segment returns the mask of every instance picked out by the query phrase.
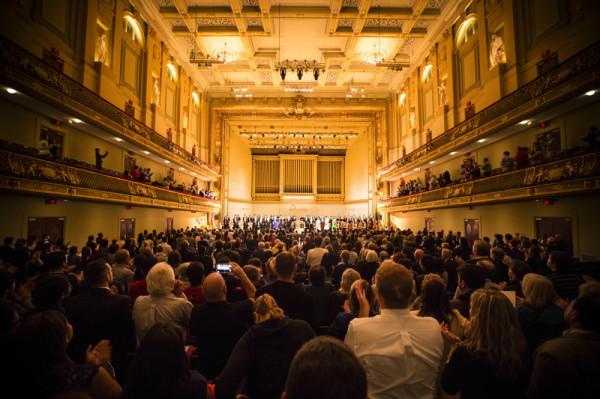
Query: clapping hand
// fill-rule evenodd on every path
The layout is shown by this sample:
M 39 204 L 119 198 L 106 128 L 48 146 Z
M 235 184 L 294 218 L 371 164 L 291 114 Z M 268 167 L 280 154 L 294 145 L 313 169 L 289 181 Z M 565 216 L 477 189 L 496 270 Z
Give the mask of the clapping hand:
M 99 366 L 104 366 L 111 362 L 111 358 L 112 352 L 112 348 L 108 340 L 101 340 L 93 347 L 89 344 L 86 353 L 86 362 L 92 364 Z
M 364 287 L 362 284 L 358 284 L 355 290 L 360 307 L 359 314 L 358 318 L 359 317 L 369 317 L 370 311 L 370 304 L 366 296 Z

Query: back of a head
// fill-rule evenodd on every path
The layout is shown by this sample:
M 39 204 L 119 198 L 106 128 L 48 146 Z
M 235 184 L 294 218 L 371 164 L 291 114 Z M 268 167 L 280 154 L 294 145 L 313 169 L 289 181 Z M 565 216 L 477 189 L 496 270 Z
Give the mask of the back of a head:
M 51 252 L 44 255 L 43 254 L 43 258 L 44 266 L 51 270 L 55 270 L 59 269 L 65 265 L 66 261 L 66 256 L 65 252 L 61 251 L 57 251 L 55 252 Z
M 108 276 L 109 266 L 104 259 L 101 258 L 87 264 L 83 271 L 84 277 L 84 281 L 88 287 L 96 287 L 104 285 L 108 283 Z
M 339 398 L 350 399 L 365 399 L 367 395 L 367 381 L 365 372 L 357 358 L 347 346 L 340 341 L 330 337 L 322 336 L 313 339 L 304 344 L 294 357 L 289 370 L 285 388 L 285 399 L 335 399 Z
M 140 344 L 130 370 L 128 383 L 123 396 L 127 398 L 145 398 L 178 397 L 183 392 L 178 392 L 190 377 L 188 364 L 184 346 L 184 330 L 173 322 L 158 322 L 151 327 L 145 335 Z
M 550 256 L 553 263 L 556 264 L 556 267 L 559 272 L 564 272 L 568 271 L 571 265 L 572 258 L 570 254 L 566 251 L 555 250 L 550 253 Z
M 449 319 L 451 311 L 450 301 L 444 283 L 436 279 L 429 279 L 423 283 L 421 294 L 421 308 L 419 312 L 419 316 L 427 316 L 435 318 L 439 323 L 444 322 L 449 324 L 450 320 Z
M 150 295 L 163 296 L 172 292 L 175 284 L 175 276 L 173 268 L 167 262 L 160 262 L 153 266 L 146 276 L 147 290 Z
M 343 273 L 341 279 L 340 287 L 342 292 L 347 293 L 349 293 L 352 285 L 355 281 L 360 279 L 360 274 L 356 270 L 352 268 L 347 268 Z
M 488 257 L 490 254 L 490 247 L 489 243 L 483 240 L 475 240 L 473 244 L 473 251 L 475 256 L 480 257 Z
M 326 274 L 325 270 L 322 266 L 318 265 L 317 265 L 310 267 L 308 274 L 310 283 L 315 286 L 322 286 L 325 284 L 325 280 Z
M 492 288 L 482 289 L 474 292 L 471 297 L 470 322 L 465 343 L 466 347 L 471 351 L 480 353 L 486 358 L 497 375 L 510 378 L 514 378 L 525 366 L 524 359 L 526 344 L 517 320 L 515 311 L 510 301 L 500 290 Z
M 469 265 L 458 267 L 457 272 L 460 280 L 461 280 L 466 284 L 469 289 L 474 290 L 481 288 L 485 285 L 485 281 L 486 277 L 485 272 L 481 267 L 477 266 Z
M 255 284 L 259 282 L 260 276 L 260 267 L 256 267 L 258 266 L 252 264 L 248 264 L 243 267 L 244 272 L 253 284 Z
M 278 278 L 287 279 L 291 278 L 295 269 L 296 263 L 296 259 L 294 255 L 288 252 L 284 251 L 276 256 L 275 266 L 275 270 L 277 274 Z
M 205 297 L 208 302 L 219 302 L 225 300 L 227 291 L 225 281 L 221 274 L 217 272 L 211 273 L 205 278 L 202 286 Z
M 368 250 L 365 257 L 365 261 L 369 263 L 377 263 L 379 260 L 379 258 L 376 251 L 372 250 Z
M 129 251 L 125 249 L 120 249 L 115 253 L 114 260 L 116 264 L 128 264 L 130 257 Z
M 534 273 L 529 273 L 523 277 L 522 285 L 523 293 L 525 298 L 525 302 L 536 308 L 542 308 L 554 302 L 556 294 L 553 284 L 549 279 L 541 275 Z
M 594 332 L 596 334 L 600 334 L 600 293 L 596 292 L 590 292 L 592 293 L 585 294 L 577 298 L 573 304 L 573 308 L 577 313 L 577 320 L 584 329 Z
M 47 367 L 57 366 L 57 362 L 63 361 L 67 358 L 66 351 L 67 346 L 68 326 L 67 320 L 63 313 L 55 310 L 47 310 L 32 315 L 24 319 L 18 329 L 16 335 L 20 353 L 24 360 L 40 371 L 49 371 L 43 369 Z
M 520 282 L 528 273 L 531 273 L 531 267 L 525 262 L 517 259 L 513 259 L 510 265 L 510 269 L 511 271 L 517 278 Z
M 377 291 L 385 303 L 385 307 L 391 309 L 398 309 L 407 308 L 411 299 L 414 285 L 412 273 L 407 268 L 389 260 L 382 263 L 375 274 Z
M 49 307 L 58 304 L 67 294 L 69 290 L 69 281 L 67 277 L 63 275 L 49 275 L 38 278 L 35 288 L 32 291 L 32 302 L 37 307 Z
M 255 323 L 261 323 L 271 319 L 278 319 L 284 317 L 284 311 L 278 305 L 275 299 L 271 295 L 267 294 L 264 294 L 255 299 L 254 307 Z
M 191 286 L 196 286 L 202 283 L 205 274 L 204 265 L 200 262 L 191 262 L 186 270 L 187 276 L 190 282 Z

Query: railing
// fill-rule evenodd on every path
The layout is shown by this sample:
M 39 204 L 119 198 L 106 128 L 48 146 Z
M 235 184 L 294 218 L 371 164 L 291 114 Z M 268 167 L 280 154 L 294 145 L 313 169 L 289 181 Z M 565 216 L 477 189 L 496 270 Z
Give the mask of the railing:
M 26 154 L 0 149 L 0 175 L 9 179 L 2 179 L 1 188 L 13 191 L 30 191 L 44 193 L 54 193 L 58 196 L 92 199 L 103 201 L 136 204 L 147 206 L 203 211 L 217 213 L 220 207 L 219 201 L 175 191 L 144 183 L 119 177 L 66 163 Z M 49 183 L 44 185 L 38 183 Z
M 37 57 L 14 43 L 0 34 L 0 74 L 4 79 L 24 75 L 34 80 L 36 85 L 41 85 L 55 90 L 70 99 L 75 103 L 85 107 L 119 125 L 122 129 L 126 129 L 176 155 L 206 171 L 211 175 L 218 176 L 217 168 L 199 159 L 144 124 L 66 75 L 52 68 Z M 35 87 L 30 94 L 34 96 L 39 96 L 39 87 Z
M 600 151 L 596 151 L 541 164 L 467 182 L 455 184 L 438 189 L 426 191 L 410 195 L 385 199 L 380 201 L 379 207 L 391 211 L 401 211 L 440 208 L 479 204 L 509 200 L 516 200 L 524 198 L 533 198 L 542 196 L 565 195 L 596 190 L 600 189 Z
M 568 81 L 587 76 L 595 80 L 600 79 L 600 42 L 597 42 L 579 53 L 571 57 L 554 68 L 477 113 L 472 117 L 462 122 L 420 147 L 382 168 L 378 172 L 379 176 L 383 177 L 419 159 L 437 149 L 467 135 L 485 125 L 508 114 L 518 107 L 535 100 L 535 105 L 527 111 L 529 115 L 533 115 L 550 106 L 551 102 L 543 97 Z M 484 133 L 488 135 L 513 122 L 507 118 L 504 118 Z M 566 93 L 555 101 L 563 100 L 574 93 Z M 527 115 L 520 115 L 521 119 Z M 461 144 L 467 144 L 461 140 Z

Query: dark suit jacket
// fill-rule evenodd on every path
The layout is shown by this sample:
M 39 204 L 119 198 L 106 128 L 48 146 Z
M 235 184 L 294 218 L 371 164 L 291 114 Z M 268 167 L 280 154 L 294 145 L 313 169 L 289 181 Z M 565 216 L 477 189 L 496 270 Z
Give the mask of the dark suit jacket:
M 119 380 L 122 382 L 127 370 L 127 355 L 131 352 L 135 352 L 136 342 L 129 297 L 124 295 L 114 295 L 106 288 L 91 288 L 69 299 L 65 304 L 67 318 L 73 327 L 74 335 L 69 346 L 69 354 L 73 360 L 84 363 L 86 350 L 89 345 L 95 345 L 101 340 L 106 339 L 110 341 L 112 348 L 112 362 Z
M 275 281 L 263 287 L 256 291 L 256 298 L 266 293 L 272 296 L 276 301 L 279 306 L 289 318 L 303 320 L 309 323 L 313 328 L 316 327 L 313 300 L 310 295 L 305 292 L 301 286 L 289 282 L 279 281 Z
M 583 330 L 567 330 L 562 337 L 548 341 L 540 346 L 536 352 L 533 371 L 529 388 L 529 395 L 530 399 L 547 398 L 571 398 L 586 399 L 597 398 L 600 388 L 600 335 Z

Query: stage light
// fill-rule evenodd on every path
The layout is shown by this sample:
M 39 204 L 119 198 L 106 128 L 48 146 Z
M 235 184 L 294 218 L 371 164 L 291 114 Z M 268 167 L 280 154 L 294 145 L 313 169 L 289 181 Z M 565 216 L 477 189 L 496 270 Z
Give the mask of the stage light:
M 585 95 L 588 96 L 592 96 L 596 94 L 596 90 L 590 90 L 586 92 Z
M 480 139 L 476 142 L 481 143 L 482 143 L 486 141 L 486 140 L 487 139 L 484 138 Z

